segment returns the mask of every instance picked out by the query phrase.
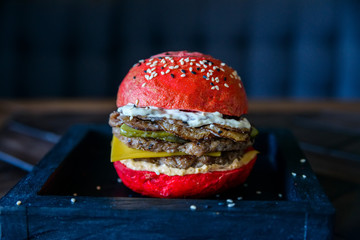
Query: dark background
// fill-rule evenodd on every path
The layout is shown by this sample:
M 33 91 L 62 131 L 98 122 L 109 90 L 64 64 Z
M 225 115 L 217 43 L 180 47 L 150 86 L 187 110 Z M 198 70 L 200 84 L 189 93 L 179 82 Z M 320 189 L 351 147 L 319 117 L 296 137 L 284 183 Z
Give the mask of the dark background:
M 153 1 L 137 0 L 101 1 L 10 1 L 2 0 L 0 6 L 0 98 L 69 97 L 113 97 L 121 80 L 132 65 L 139 60 L 167 50 L 187 50 L 204 52 L 222 60 L 237 70 L 242 78 L 250 98 L 305 98 L 318 99 L 322 98 L 349 99 L 360 98 L 360 1 L 350 0 L 238 0 L 213 0 Z

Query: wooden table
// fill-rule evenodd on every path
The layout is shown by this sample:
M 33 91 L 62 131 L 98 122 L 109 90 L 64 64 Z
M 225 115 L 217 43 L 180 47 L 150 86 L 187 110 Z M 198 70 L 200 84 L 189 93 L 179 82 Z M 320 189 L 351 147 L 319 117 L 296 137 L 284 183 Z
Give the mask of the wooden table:
M 250 112 L 248 118 L 256 127 L 280 127 L 290 129 L 298 139 L 300 145 L 316 173 L 321 184 L 336 209 L 334 239 L 351 239 L 360 235 L 360 102 L 312 101 L 256 100 L 249 103 Z M 115 99 L 90 100 L 78 99 L 63 100 L 47 99 L 45 100 L 28 100 L 14 101 L 0 100 L 0 159 L 14 162 L 20 160 L 17 167 L 0 160 L 0 197 L 4 196 L 9 189 L 13 186 L 48 152 L 71 125 L 78 123 L 107 123 L 109 113 L 115 109 Z

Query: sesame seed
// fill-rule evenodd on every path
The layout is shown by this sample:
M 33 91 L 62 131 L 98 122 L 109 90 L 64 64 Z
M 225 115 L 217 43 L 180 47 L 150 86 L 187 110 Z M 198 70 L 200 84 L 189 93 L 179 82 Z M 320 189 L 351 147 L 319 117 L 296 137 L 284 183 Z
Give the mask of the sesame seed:
M 280 192 L 278 195 L 279 198 L 282 198 L 283 196 Z
M 201 72 L 204 72 L 205 70 L 206 69 L 201 69 Z
M 181 74 L 181 77 L 185 77 L 187 75 L 185 74 Z
M 238 84 L 241 89 L 242 87 L 242 86 L 240 82 L 239 84 Z
M 177 66 L 174 66 L 174 70 L 175 69 L 179 68 L 179 65 L 175 65 Z
M 146 71 L 147 73 L 151 73 L 151 69 L 147 69 Z
M 219 81 L 219 78 L 217 77 L 216 76 L 215 80 L 218 84 Z
M 196 66 L 200 67 L 202 66 L 198 63 L 195 63 Z
M 145 75 L 146 80 L 149 80 L 149 76 L 147 75 Z
M 300 163 L 305 163 L 306 161 L 306 159 L 300 159 Z
M 217 90 L 219 90 L 219 86 L 216 85 L 215 88 Z
M 154 72 L 153 75 L 153 77 L 155 77 L 159 74 L 158 73 Z
M 212 73 L 215 72 L 213 70 L 209 69 L 208 71 Z
M 161 75 L 164 75 L 165 74 L 162 70 L 161 73 Z
M 154 67 L 150 70 L 153 71 L 157 68 Z
M 168 74 L 170 71 L 170 69 L 169 69 L 164 73 Z
M 190 65 L 193 65 L 193 62 L 190 62 Z
M 139 100 L 137 99 L 136 98 L 135 105 L 137 106 L 139 104 Z
M 191 66 L 189 69 L 190 73 L 193 69 Z
M 191 72 L 192 74 L 196 74 L 196 72 L 192 71 Z
M 122 181 L 119 177 L 117 180 L 118 183 L 122 183 Z
M 222 68 L 219 69 L 224 72 L 225 70 Z
M 148 65 L 152 64 L 150 61 L 145 64 Z
M 231 208 L 235 206 L 235 203 L 231 203 L 227 204 L 228 207 Z
M 193 61 L 192 62 L 196 61 L 196 59 L 192 59 L 189 61 Z
M 190 208 L 190 210 L 194 211 L 198 208 L 194 205 L 191 205 Z
M 226 64 L 222 62 L 220 65 L 223 66 L 227 65 Z
M 236 200 L 242 200 L 244 198 L 240 196 L 236 198 L 238 199 Z
M 70 200 L 73 205 L 76 201 L 76 199 L 75 198 L 71 198 Z
M 170 68 L 171 70 L 175 68 L 173 66 L 169 66 L 169 70 Z
M 229 85 L 226 83 L 223 85 L 228 88 L 229 88 Z
M 189 62 L 189 58 L 187 58 L 186 57 L 185 62 Z
M 257 192 L 256 190 L 256 194 L 260 195 L 262 192 L 258 190 Z
M 214 78 L 213 76 L 211 79 L 211 80 L 213 83 L 215 79 Z
M 164 64 L 164 68 L 167 67 L 167 64 Z
M 231 199 L 227 199 L 226 202 L 229 203 L 233 203 L 233 200 Z
M 142 84 L 142 87 L 145 87 L 146 86 L 146 82 Z
M 200 71 L 200 68 L 196 68 L 197 71 Z
M 184 65 L 184 61 L 180 60 L 180 64 L 183 65 Z
M 215 88 L 216 87 L 211 87 L 211 90 L 214 90 Z
M 306 179 L 307 177 L 304 173 L 302 176 L 303 179 Z
M 211 84 L 209 85 L 214 86 L 214 83 L 212 82 L 209 83 Z
M 208 80 L 207 76 L 203 75 L 203 78 L 207 80 Z
M 213 70 L 215 70 L 219 67 L 215 66 L 214 65 Z
M 17 206 L 20 206 L 22 203 L 19 199 L 16 203 Z
M 96 186 L 96 190 L 101 190 L 101 186 Z
M 179 70 L 183 73 L 185 73 L 187 72 L 183 69 Z
M 175 78 L 174 74 L 171 74 L 171 77 L 174 78 Z
M 205 68 L 207 68 L 207 66 L 205 65 L 202 66 Z
M 291 173 L 294 178 L 297 174 L 294 172 Z
M 158 175 L 160 175 L 160 172 L 157 170 L 155 170 L 155 173 Z

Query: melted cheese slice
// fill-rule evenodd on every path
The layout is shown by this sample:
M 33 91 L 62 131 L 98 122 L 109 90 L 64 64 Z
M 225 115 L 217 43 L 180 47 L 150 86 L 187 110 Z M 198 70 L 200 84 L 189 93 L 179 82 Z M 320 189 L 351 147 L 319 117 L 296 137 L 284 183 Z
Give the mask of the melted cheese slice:
M 122 160 L 126 159 L 143 158 L 150 158 L 167 157 L 171 156 L 188 155 L 188 154 L 181 152 L 167 153 L 169 152 L 154 152 L 141 150 L 137 149 L 133 149 L 128 147 L 117 138 L 113 135 L 112 143 L 111 158 L 111 162 L 119 161 Z M 212 153 L 205 154 L 209 156 L 214 156 L 216 157 L 221 156 L 221 152 L 212 152 Z

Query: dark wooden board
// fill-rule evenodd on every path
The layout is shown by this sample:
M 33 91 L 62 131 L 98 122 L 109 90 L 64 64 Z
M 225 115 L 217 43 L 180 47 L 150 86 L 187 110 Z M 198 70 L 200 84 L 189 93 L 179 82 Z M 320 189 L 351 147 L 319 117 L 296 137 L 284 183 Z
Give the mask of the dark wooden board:
M 332 235 L 334 209 L 323 192 L 308 162 L 300 162 L 304 157 L 291 133 L 284 129 L 261 129 L 255 145 L 261 153 L 248 180 L 244 185 L 221 194 L 204 199 L 157 199 L 140 196 L 128 189 L 119 181 L 110 161 L 111 128 L 104 125 L 79 125 L 72 128 L 43 160 L 5 196 L 0 201 L 0 235 L 2 239 L 54 239 L 61 238 L 102 239 L 106 238 L 149 239 L 219 239 L 241 238 L 252 239 L 329 239 Z M 228 207 L 227 203 L 230 199 L 235 203 L 235 207 Z M 191 204 L 197 206 L 195 211 L 190 209 Z M 17 201 L 21 201 L 21 205 L 16 205 Z M 77 199 L 73 204 L 72 198 Z

